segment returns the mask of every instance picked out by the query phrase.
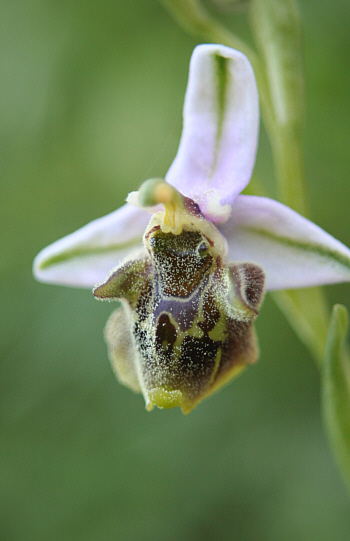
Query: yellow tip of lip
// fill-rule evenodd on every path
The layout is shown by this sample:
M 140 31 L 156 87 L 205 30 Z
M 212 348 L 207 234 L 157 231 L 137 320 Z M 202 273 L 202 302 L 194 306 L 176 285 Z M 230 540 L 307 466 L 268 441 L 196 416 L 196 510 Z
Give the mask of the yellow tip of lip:
M 163 409 L 167 409 L 175 407 L 180 406 L 182 402 L 182 392 L 179 390 L 170 390 L 160 387 L 152 389 L 149 393 L 149 398 L 150 402 L 159 408 Z

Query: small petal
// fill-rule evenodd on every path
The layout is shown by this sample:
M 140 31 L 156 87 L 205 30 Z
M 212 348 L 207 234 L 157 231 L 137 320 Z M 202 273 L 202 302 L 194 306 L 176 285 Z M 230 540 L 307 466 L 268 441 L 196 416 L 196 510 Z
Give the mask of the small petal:
M 91 288 L 106 277 L 112 268 L 118 265 L 125 256 L 129 254 L 132 249 L 142 248 L 142 236 L 150 218 L 147 212 L 131 206 L 127 204 L 115 211 L 99 219 L 94 220 L 80 229 L 45 248 L 35 258 L 33 268 L 34 275 L 39 281 L 77 287 Z
M 184 106 L 184 125 L 178 153 L 166 177 L 167 181 L 172 184 L 186 196 L 198 203 L 204 216 L 214 222 L 223 222 L 228 218 L 230 207 L 236 195 L 243 190 L 250 180 L 255 160 L 259 122 L 258 94 L 253 70 L 248 60 L 242 53 L 220 45 L 200 45 L 195 50 L 191 59 L 189 79 Z
M 316 225 L 281 203 L 262 197 L 239 195 L 233 204 L 231 217 L 228 222 L 219 226 L 219 230 L 227 237 L 229 251 L 228 256 L 230 260 L 251 261 L 260 265 L 265 271 L 267 280 L 266 289 L 270 290 L 300 288 L 341 282 L 350 281 L 350 250 L 344 245 Z

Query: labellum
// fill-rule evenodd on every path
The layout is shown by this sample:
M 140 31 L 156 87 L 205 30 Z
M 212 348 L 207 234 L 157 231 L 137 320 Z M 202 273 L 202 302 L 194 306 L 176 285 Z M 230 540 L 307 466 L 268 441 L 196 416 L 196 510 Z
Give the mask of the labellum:
M 113 271 L 106 281 L 94 288 L 94 296 L 100 299 L 121 300 L 121 307 L 113 313 L 107 324 L 105 334 L 111 362 L 119 380 L 134 391 L 143 392 L 147 409 L 179 407 L 187 414 L 200 401 L 220 388 L 257 359 L 258 351 L 253 322 L 257 316 L 264 288 L 264 273 L 259 266 L 248 262 L 226 263 L 226 241 L 213 224 L 203 218 L 197 205 L 160 179 L 153 179 L 143 184 L 136 196 L 132 193 L 128 200 L 142 207 L 149 207 L 162 203 L 165 209 L 153 215 L 144 235 L 144 245 L 147 251 L 125 262 Z

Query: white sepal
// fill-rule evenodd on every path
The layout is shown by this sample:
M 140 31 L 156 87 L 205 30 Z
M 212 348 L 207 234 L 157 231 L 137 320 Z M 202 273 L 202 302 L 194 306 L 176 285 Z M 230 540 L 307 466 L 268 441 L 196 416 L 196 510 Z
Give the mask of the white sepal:
M 255 262 L 263 268 L 266 274 L 266 289 L 271 290 L 298 288 L 350 281 L 350 250 L 344 245 L 315 224 L 283 204 L 268 198 L 253 196 L 239 195 L 232 206 L 232 213 L 228 222 L 220 225 L 219 229 L 227 239 L 229 251 L 228 256 L 230 260 Z
M 43 282 L 77 287 L 90 288 L 105 278 L 112 268 L 116 267 L 122 259 L 134 249 L 142 247 L 142 236 L 150 218 L 149 214 L 145 211 L 127 204 L 116 211 L 93 221 L 71 234 L 55 242 L 42 250 L 34 260 L 33 272 L 36 279 Z

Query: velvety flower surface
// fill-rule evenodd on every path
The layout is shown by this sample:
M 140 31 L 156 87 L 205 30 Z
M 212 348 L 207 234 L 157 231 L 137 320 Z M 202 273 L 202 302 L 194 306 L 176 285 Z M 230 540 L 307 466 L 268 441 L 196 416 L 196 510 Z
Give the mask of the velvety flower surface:
M 145 332 L 139 326 L 132 336 L 124 340 L 121 353 L 119 346 L 123 340 L 120 332 L 115 330 L 118 326 L 128 333 L 122 322 L 131 318 L 130 310 L 122 317 L 114 316 L 107 329 L 110 357 L 123 356 L 126 361 L 115 368 L 119 379 L 134 390 L 143 392 L 149 410 L 154 404 L 164 407 L 179 405 L 188 412 L 196 403 L 233 377 L 238 367 L 254 361 L 257 353 L 242 358 L 236 367 L 228 367 L 219 382 L 220 367 L 232 344 L 224 347 L 222 336 L 213 338 L 218 328 L 211 327 L 215 310 L 221 314 L 215 325 L 225 311 L 225 337 L 234 317 L 227 305 L 227 299 L 236 306 L 238 321 L 253 322 L 262 293 L 261 270 L 265 273 L 267 290 L 295 288 L 350 281 L 350 252 L 348 248 L 313 223 L 279 202 L 263 197 L 240 195 L 250 180 L 255 161 L 259 126 L 258 92 L 251 65 L 242 53 L 220 45 L 201 45 L 196 48 L 191 59 L 189 79 L 185 100 L 183 131 L 178 152 L 166 176 L 166 183 L 153 183 L 145 200 L 137 193 L 129 195 L 128 203 L 118 210 L 91 223 L 42 250 L 34 260 L 34 276 L 42 282 L 90 288 L 98 284 L 96 296 L 102 298 L 126 298 L 132 313 L 138 310 L 138 318 L 144 320 L 141 312 L 155 307 L 156 289 L 152 284 L 157 276 L 164 277 L 160 288 L 166 291 L 164 274 L 169 266 L 182 269 L 184 258 L 188 258 L 189 268 L 200 276 L 198 288 L 204 287 L 204 274 L 208 272 L 211 291 L 226 281 L 225 291 L 221 288 L 218 295 L 225 296 L 224 305 L 212 298 L 207 286 L 198 303 L 186 311 L 187 331 L 180 331 L 181 324 L 170 335 L 170 324 L 162 320 L 168 332 L 163 338 L 162 362 L 181 363 L 195 342 L 198 347 L 198 355 L 206 357 L 203 342 L 211 353 L 213 365 L 202 386 L 198 385 L 195 391 L 187 373 L 176 383 L 174 377 L 152 375 L 135 360 L 135 339 L 139 354 L 148 358 L 160 335 L 151 338 L 153 324 L 156 329 L 160 319 L 151 319 Z M 141 304 L 131 285 L 134 281 L 149 299 Z M 164 224 L 171 210 L 180 216 L 177 227 L 172 220 L 167 230 Z M 192 288 L 180 290 L 175 284 L 175 297 L 192 295 Z M 155 214 L 150 223 L 150 211 L 155 212 L 157 203 L 164 203 L 165 210 Z M 210 303 L 211 322 L 200 324 Z M 148 334 L 146 352 L 142 350 L 143 331 Z M 187 345 L 187 353 L 182 349 L 189 335 L 194 336 L 191 345 Z M 247 294 L 249 283 L 253 279 L 255 290 Z M 175 334 L 182 336 L 180 345 L 176 343 Z M 178 283 L 183 278 L 184 268 L 178 275 Z M 245 266 L 236 262 L 251 262 L 251 267 Z M 193 365 L 194 353 L 187 365 Z M 168 264 L 164 267 L 164 257 L 168 257 Z M 249 348 L 253 339 L 249 331 Z M 162 196 L 153 195 L 161 189 Z M 197 321 L 192 320 L 195 309 Z M 181 252 L 182 259 L 174 259 Z M 167 282 L 173 283 L 168 273 Z M 198 254 L 202 248 L 201 260 Z

